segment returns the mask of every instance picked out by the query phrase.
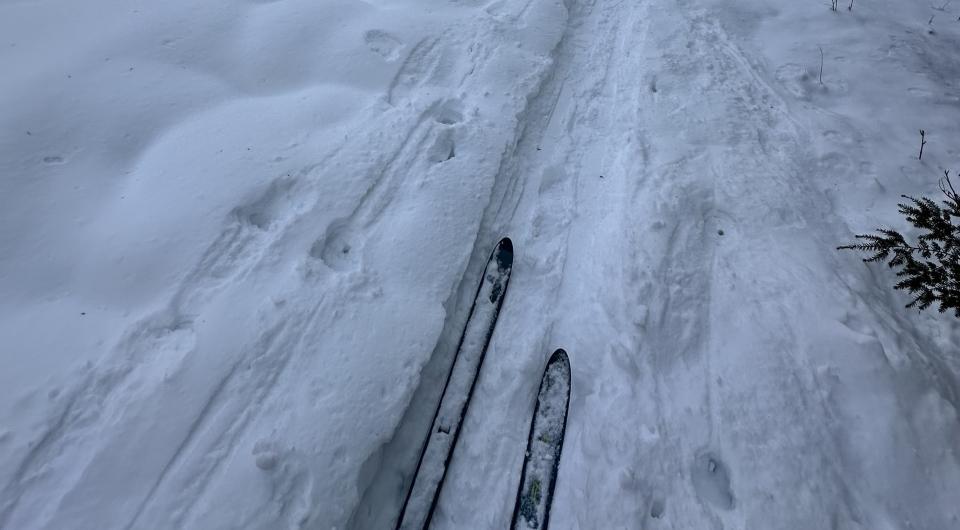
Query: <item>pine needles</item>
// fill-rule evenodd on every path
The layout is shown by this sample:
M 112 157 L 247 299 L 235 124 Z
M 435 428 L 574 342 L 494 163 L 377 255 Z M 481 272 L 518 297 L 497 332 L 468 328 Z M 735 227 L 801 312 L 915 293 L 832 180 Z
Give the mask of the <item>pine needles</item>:
M 960 197 L 955 190 L 949 177 L 949 172 L 945 171 L 939 187 L 946 198 L 941 205 L 926 197 L 917 198 L 902 195 L 911 202 L 898 204 L 899 211 L 909 222 L 922 231 L 915 245 L 909 244 L 901 234 L 895 230 L 878 228 L 875 234 L 859 234 L 855 237 L 864 242 L 837 247 L 871 253 L 863 262 L 887 261 L 890 268 L 899 268 L 895 275 L 901 279 L 894 287 L 901 290 L 907 290 L 914 298 L 906 307 L 916 307 L 921 311 L 936 303 L 941 313 L 949 309 L 954 311 L 955 316 L 960 317 L 960 223 L 956 224 L 952 219 L 960 219 Z

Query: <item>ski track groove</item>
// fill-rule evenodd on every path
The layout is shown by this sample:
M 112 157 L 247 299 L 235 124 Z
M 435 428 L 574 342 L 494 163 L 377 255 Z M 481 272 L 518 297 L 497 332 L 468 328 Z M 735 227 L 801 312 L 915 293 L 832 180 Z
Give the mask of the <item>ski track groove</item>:
M 436 368 L 440 364 L 449 366 L 476 290 L 476 278 L 487 260 L 491 244 L 507 233 L 503 230 L 504 206 L 512 202 L 515 208 L 519 199 L 518 184 L 522 185 L 522 179 L 517 179 L 517 173 L 508 169 L 526 128 L 529 105 L 525 105 L 517 116 L 513 135 L 514 141 L 506 142 L 472 246 L 470 256 L 460 277 L 444 305 L 447 315 L 441 334 L 424 369 L 425 375 L 433 372 L 446 373 L 450 370 Z M 382 479 L 373 479 L 372 484 L 388 481 L 384 476 L 411 467 L 396 463 L 402 458 L 403 448 L 397 445 L 404 436 L 409 436 L 408 426 L 422 409 L 432 409 L 417 405 L 417 395 L 426 391 L 426 385 L 437 385 L 422 380 L 389 441 L 381 449 L 380 462 L 374 476 Z M 459 81 L 460 88 L 469 80 L 469 74 L 476 71 L 478 65 L 492 56 L 493 51 L 480 41 L 471 46 L 474 61 L 469 70 Z M 371 486 L 362 487 L 361 499 L 348 521 L 347 528 L 359 528 L 366 505 L 370 504 Z M 396 517 L 380 513 L 379 520 L 385 524 Z M 412 476 L 408 476 L 401 481 L 402 489 L 409 488 Z M 539 93 L 544 83 L 541 79 L 533 93 Z M 553 70 L 551 63 L 550 70 L 542 77 L 548 77 Z M 392 509 L 392 507 L 378 507 L 380 511 Z M 527 95 L 528 102 L 537 96 Z M 439 38 L 432 45 L 438 45 Z
M 192 321 L 189 316 L 231 278 L 254 266 L 255 262 L 251 247 L 262 242 L 267 231 L 249 229 L 240 216 L 235 216 L 194 267 L 185 277 L 166 308 L 134 325 L 113 350 L 113 361 L 105 368 L 86 376 L 82 382 L 75 385 L 55 423 L 48 428 L 34 447 L 29 451 L 7 485 L 6 490 L 20 492 L 4 508 L 0 518 L 0 527 L 5 526 L 24 493 L 28 491 L 23 481 L 26 476 L 37 473 L 32 468 L 49 463 L 53 459 L 66 458 L 65 454 L 72 446 L 64 440 L 67 436 L 83 439 L 92 426 L 82 420 L 90 410 L 99 410 L 92 422 L 99 423 L 106 417 L 116 415 L 116 407 L 123 406 L 110 399 L 116 390 L 127 385 L 127 381 L 145 365 L 142 359 L 153 351 L 144 345 L 150 339 L 160 339 L 164 333 L 181 329 Z M 275 191 L 272 184 L 253 204 L 269 199 Z M 73 417 L 75 406 L 84 401 L 78 417 Z M 246 260 L 237 258 L 246 254 Z M 79 426 L 83 431 L 76 432 Z
M 335 268 L 340 268 L 336 256 L 340 250 L 345 254 L 349 252 L 357 233 L 379 221 L 407 180 L 417 173 L 414 169 L 419 165 L 426 164 L 427 151 L 424 147 L 436 134 L 437 130 L 449 130 L 449 125 L 456 125 L 463 119 L 458 116 L 449 124 L 450 118 L 444 115 L 445 108 L 459 103 L 459 98 L 433 95 L 429 103 L 421 110 L 395 150 L 377 165 L 376 176 L 351 213 L 332 222 L 326 235 L 323 253 L 324 261 Z M 394 78 L 388 91 L 387 100 L 390 105 L 397 105 L 404 102 L 408 94 L 397 94 L 398 89 L 406 84 L 404 92 L 411 92 L 418 89 L 443 93 L 453 92 L 448 88 L 429 86 L 451 76 L 452 72 L 438 72 L 444 51 L 436 51 L 444 46 L 444 37 L 449 38 L 450 30 L 440 36 L 430 37 L 418 43 Z M 477 66 L 477 55 L 483 55 L 486 46 L 477 46 L 466 51 L 472 59 L 470 68 L 462 75 L 457 87 L 462 86 Z
M 782 111 L 787 106 L 777 104 L 779 99 L 768 83 L 762 79 L 746 58 L 730 41 L 716 22 L 710 23 L 704 22 L 702 16 L 690 18 L 695 40 L 702 43 L 719 41 L 721 45 L 717 47 L 720 54 L 712 54 L 712 60 L 717 62 L 717 72 L 726 72 L 730 74 L 726 79 L 722 78 L 714 79 L 710 89 L 711 91 L 733 83 L 742 83 L 734 77 L 738 71 L 744 74 L 753 88 L 753 93 L 749 90 L 730 90 L 731 93 L 754 94 L 747 102 L 749 104 L 754 104 L 764 112 L 753 118 L 759 122 L 758 129 L 764 125 L 763 120 L 767 119 L 780 124 L 778 130 L 788 132 L 793 138 L 802 138 L 801 128 L 792 116 Z M 796 173 L 789 167 L 769 173 L 779 178 L 766 180 L 767 189 L 779 187 L 787 188 L 791 185 L 797 186 L 797 178 L 790 178 Z M 713 382 L 714 376 L 709 364 L 705 371 L 708 381 L 707 391 L 708 407 L 714 409 L 708 404 L 716 390 Z M 797 376 L 798 369 L 795 367 L 791 369 L 786 364 L 778 363 L 780 370 L 788 372 L 800 389 L 805 387 Z M 834 483 L 849 496 L 849 491 L 842 479 L 841 474 L 831 466 L 831 471 L 835 477 Z M 794 207 L 792 214 L 799 219 L 808 220 L 807 215 L 817 216 L 816 208 L 805 215 L 801 208 Z M 835 447 L 835 439 L 821 430 L 818 439 Z M 663 408 L 662 385 L 658 380 L 656 387 L 656 392 L 658 396 L 659 408 Z M 704 361 L 711 364 L 710 355 L 712 348 L 707 342 Z M 843 500 L 853 514 L 857 512 L 848 497 Z M 711 432 L 716 422 L 716 413 L 711 412 Z M 761 101 L 767 102 L 764 98 L 768 98 L 773 105 L 761 105 Z M 661 413 L 661 428 L 667 429 Z M 777 152 L 778 158 L 785 161 L 784 154 Z M 767 152 L 768 145 L 760 145 L 762 151 Z M 809 188 L 804 190 L 808 197 L 813 192 Z M 713 519 L 714 524 L 721 524 L 722 520 Z M 716 438 L 720 440 L 727 438 L 725 434 Z M 828 407 L 822 400 L 821 407 Z M 670 313 L 677 311 L 671 306 Z M 724 173 L 729 179 L 729 171 Z M 708 438 L 714 439 L 712 432 Z M 728 180 L 722 184 L 730 184 Z M 825 461 L 821 465 L 830 463 Z M 785 349 L 783 355 L 789 350 Z M 708 225 L 704 228 L 712 228 Z M 710 322 L 712 318 L 705 321 Z
M 222 416 L 236 413 L 223 429 L 217 429 L 213 439 L 202 450 L 195 449 L 182 453 L 205 463 L 197 466 L 200 472 L 184 478 L 185 485 L 176 496 L 179 504 L 173 510 L 173 522 L 175 527 L 181 527 L 191 516 L 199 499 L 225 461 L 229 459 L 237 448 L 237 441 L 242 439 L 249 425 L 258 418 L 261 410 L 270 400 L 276 389 L 276 382 L 285 373 L 292 359 L 303 350 L 302 341 L 306 328 L 328 325 L 327 320 L 317 318 L 321 310 L 328 306 L 326 295 L 321 295 L 309 310 L 304 311 L 305 317 L 298 319 L 292 324 L 281 322 L 261 340 L 259 346 L 253 349 L 253 353 L 241 359 L 224 379 L 216 394 L 210 400 L 204 410 L 209 412 L 200 417 L 185 441 L 186 446 L 199 444 L 203 441 L 193 442 L 195 432 L 199 432 L 204 424 L 217 421 L 212 415 Z M 249 396 L 244 403 L 234 406 L 216 404 L 225 398 L 223 392 L 233 395 Z M 173 458 L 165 469 L 174 469 L 181 459 Z M 247 364 L 247 370 L 238 372 L 236 368 Z M 134 518 L 128 528 L 134 528 L 136 522 Z M 156 484 L 161 486 L 167 473 Z M 250 373 L 245 377 L 235 377 L 239 374 Z M 265 362 L 268 369 L 260 369 Z M 144 505 L 149 506 L 146 499 Z
M 94 426 L 117 414 L 116 408 L 124 406 L 110 397 L 144 367 L 143 358 L 151 353 L 150 341 L 164 338 L 164 334 L 191 326 L 193 315 L 231 280 L 248 273 L 259 264 L 270 237 L 287 229 L 287 225 L 279 226 L 273 217 L 263 217 L 292 191 L 301 192 L 310 201 L 316 202 L 316 195 L 311 188 L 304 189 L 304 176 L 323 165 L 323 161 L 304 168 L 297 177 L 284 176 L 274 179 L 258 197 L 232 211 L 224 229 L 202 255 L 195 266 L 185 275 L 165 308 L 133 324 L 112 349 L 109 360 L 101 368 L 93 367 L 72 390 L 61 395 L 61 412 L 25 456 L 5 487 L 5 501 L 0 512 L 0 528 L 5 527 L 24 495 L 32 493 L 29 483 L 42 479 L 51 462 L 63 461 L 71 451 L 93 443 L 88 434 Z M 172 458 L 164 467 L 159 478 L 131 521 L 131 526 L 148 505 L 149 500 L 196 431 L 197 423 L 209 414 L 214 396 L 203 405 L 203 410 Z M 337 146 L 324 155 L 324 162 L 334 158 L 343 147 Z M 82 474 L 82 469 L 73 468 L 69 473 L 70 481 L 76 482 Z M 236 371 L 236 363 L 217 388 L 215 395 Z
M 836 463 L 843 461 L 842 454 L 837 435 L 831 429 L 841 425 L 825 394 L 823 385 L 817 372 L 816 368 L 808 357 L 797 352 L 802 358 L 794 357 L 784 348 L 782 357 L 798 368 L 789 372 L 794 384 L 805 390 L 799 393 L 801 398 L 804 402 L 804 409 L 810 409 L 814 404 L 821 412 L 826 421 L 816 422 L 816 435 L 820 447 L 826 449 L 831 457 L 822 459 L 822 465 L 832 476 L 834 481 L 841 490 L 843 504 L 846 508 L 850 518 L 859 524 L 864 520 L 859 503 L 850 489 L 842 469 L 839 469 Z M 811 384 L 805 384 L 798 374 L 804 372 L 809 373 L 811 377 Z M 791 336 L 787 344 L 797 344 L 795 337 Z
M 305 192 L 316 203 L 316 194 L 303 177 L 319 164 L 304 169 L 298 177 L 281 177 L 274 180 L 258 198 L 233 210 L 227 226 L 203 254 L 194 267 L 182 279 L 166 308 L 133 325 L 113 349 L 112 360 L 89 374 L 69 392 L 62 393 L 60 413 L 25 456 L 5 487 L 7 492 L 0 517 L 0 526 L 5 525 L 16 509 L 23 495 L 32 493 L 26 484 L 44 475 L 39 469 L 49 467 L 50 462 L 62 460 L 76 446 L 67 440 L 76 438 L 86 445 L 94 442 L 87 435 L 94 424 L 103 423 L 105 417 L 115 415 L 118 403 L 110 397 L 142 368 L 142 360 L 152 350 L 144 345 L 167 332 L 190 326 L 193 315 L 222 288 L 257 265 L 270 238 L 288 230 L 290 219 L 277 219 L 275 214 L 279 204 L 292 194 Z M 436 127 L 428 118 L 438 119 L 435 108 L 444 100 L 438 100 L 423 112 L 392 157 L 380 170 L 378 178 L 367 190 L 348 219 L 350 223 L 368 226 L 388 207 L 396 190 L 401 184 L 397 164 L 403 159 L 413 164 L 418 160 L 417 153 Z M 161 471 L 160 476 L 131 520 L 130 525 L 135 524 L 170 471 L 176 467 L 186 447 L 191 445 L 198 428 L 211 413 L 219 396 L 232 380 L 238 365 L 234 364 L 201 411 L 184 440 Z M 409 58 L 397 76 L 410 75 L 413 82 L 411 89 L 433 74 L 439 57 L 433 57 L 439 38 L 420 42 L 417 49 L 422 57 Z M 404 89 L 401 76 L 392 82 L 389 92 L 391 98 Z M 328 153 L 325 159 L 332 159 L 341 150 L 342 145 Z M 103 411 L 88 419 L 90 409 Z M 486 48 L 479 45 L 477 53 L 484 53 Z
M 226 374 L 215 387 L 213 391 L 191 424 L 187 433 L 173 454 L 164 466 L 151 488 L 141 502 L 128 523 L 125 527 L 128 530 L 134 528 L 145 509 L 153 499 L 155 494 L 170 472 L 180 460 L 185 450 L 191 446 L 194 438 L 207 419 L 228 383 L 232 378 L 238 367 L 242 364 L 242 360 L 237 360 Z
M 583 47 L 579 34 L 590 30 L 585 23 L 598 4 L 592 3 L 570 6 L 570 16 L 566 32 L 557 47 L 551 75 L 528 105 L 526 115 L 535 118 L 525 120 L 516 151 L 506 169 L 524 181 L 524 193 L 511 217 L 512 233 L 528 234 L 528 254 L 552 257 L 537 274 L 545 278 L 538 281 L 549 299 L 557 300 L 570 289 L 569 274 L 572 262 L 568 249 L 574 238 L 574 220 L 578 217 L 579 197 L 594 182 L 580 171 L 579 160 L 568 154 L 556 160 L 561 163 L 563 178 L 550 183 L 547 189 L 543 188 L 541 172 L 549 166 L 550 160 L 542 160 L 539 149 L 557 118 L 566 119 L 565 129 L 568 133 L 576 130 L 574 120 L 602 102 L 591 103 L 603 84 L 601 80 L 594 79 L 592 84 L 583 82 L 580 90 L 570 89 L 570 94 L 563 96 L 569 87 L 565 73 L 576 67 L 579 61 L 596 59 L 596 53 L 603 57 L 612 57 L 612 51 L 602 49 L 602 43 L 592 42 L 596 48 Z M 548 314 L 529 318 L 525 327 L 539 330 L 540 342 L 547 345 L 555 335 L 557 320 Z M 548 234 L 529 235 L 530 223 L 523 217 L 525 213 L 532 216 L 544 215 L 556 222 L 548 223 L 554 230 Z M 575 153 L 581 148 L 595 146 L 592 142 L 573 133 L 572 143 L 548 150 Z M 526 407 L 513 408 L 520 417 L 510 418 L 516 424 L 527 424 Z M 518 476 L 511 477 L 507 503 L 513 497 Z M 535 398 L 535 390 L 522 391 L 529 405 Z M 558 104 L 566 98 L 564 114 L 558 114 Z M 464 433 L 470 433 L 470 423 L 464 426 Z M 605 74 L 609 80 L 611 72 L 607 67 Z M 540 189 L 536 189 L 538 177 L 541 181 Z M 599 118 L 594 124 L 606 123 Z M 603 114 L 603 119 L 610 120 L 609 115 Z M 536 359 L 537 352 L 528 352 Z M 590 52 L 584 60 L 585 49 Z M 522 450 L 513 456 L 522 456 Z M 561 483 L 564 474 L 561 465 Z M 522 203 L 525 209 L 517 210 Z
M 176 526 L 182 526 L 182 522 L 189 519 L 203 491 L 205 491 L 225 460 L 229 459 L 237 448 L 237 440 L 241 439 L 250 423 L 255 420 L 276 389 L 276 382 L 285 372 L 291 360 L 300 349 L 289 346 L 291 337 L 302 337 L 302 333 L 286 332 L 287 325 L 282 322 L 270 337 L 261 354 L 248 360 L 251 367 L 251 373 L 260 373 L 255 366 L 258 361 L 276 356 L 273 369 L 264 371 L 266 375 L 243 382 L 244 386 L 254 388 L 248 404 L 241 409 L 234 420 L 217 435 L 210 448 L 204 451 L 205 455 L 223 455 L 212 459 L 206 470 L 201 468 L 201 475 L 192 477 L 191 485 L 195 492 L 191 492 L 191 487 L 187 487 L 180 496 L 186 499 L 174 512 L 178 515 L 175 519 Z M 302 331 L 300 327 L 309 325 L 323 306 L 326 299 L 322 298 L 309 314 L 306 320 L 293 327 L 293 331 Z M 233 380 L 233 371 L 226 381 L 225 389 Z M 241 395 L 248 395 L 248 390 L 234 391 Z M 281 353 L 269 354 L 276 349 Z
M 400 92 L 408 92 L 414 89 L 428 77 L 439 63 L 440 57 L 435 50 L 442 38 L 434 36 L 425 38 L 415 44 L 389 86 L 387 93 L 387 102 L 393 105 L 406 94 L 396 94 Z
M 531 139 L 530 130 L 539 131 L 542 137 L 542 128 L 533 127 L 531 116 L 535 116 L 544 123 L 548 123 L 551 118 L 559 96 L 559 91 L 552 97 L 551 112 L 544 114 L 536 111 L 547 87 L 553 84 L 557 71 L 557 59 L 554 53 L 539 81 L 529 94 L 525 97 L 526 101 L 516 117 L 512 141 L 506 142 L 477 233 L 468 263 L 449 301 L 459 300 L 456 312 L 448 310 L 448 317 L 440 338 L 428 364 L 435 364 L 439 354 L 456 346 L 456 340 L 450 340 L 454 335 L 459 336 L 466 316 L 464 308 L 469 309 L 472 296 L 476 289 L 476 277 L 489 256 L 489 246 L 498 238 L 512 233 L 507 227 L 516 214 L 526 188 L 527 181 L 518 167 L 519 153 L 525 150 L 534 151 L 536 141 Z M 418 406 L 412 401 L 396 429 L 390 442 L 386 444 L 376 476 L 382 476 L 395 467 L 399 468 L 410 467 L 395 464 L 395 453 L 400 450 L 391 448 Z M 361 501 L 351 517 L 347 528 L 358 528 L 358 514 L 368 502 Z M 392 521 L 394 517 L 380 515 L 380 520 Z M 403 481 L 404 488 L 409 488 L 410 476 Z M 563 44 L 564 36 L 553 49 L 557 50 Z M 452 350 L 443 357 L 452 357 Z M 519 15 L 511 19 L 516 20 L 523 17 Z
M 9 518 L 14 512 L 29 484 L 38 475 L 42 476 L 42 470 L 34 470 L 37 465 L 37 461 L 48 463 L 51 459 L 50 452 L 54 451 L 53 446 L 69 431 L 67 426 L 78 420 L 72 418 L 76 404 L 82 399 L 83 390 L 95 378 L 91 375 L 87 375 L 82 384 L 76 386 L 70 394 L 65 397 L 65 403 L 55 422 L 48 428 L 38 442 L 31 448 L 6 485 L 3 496 L 5 500 L 3 510 L 0 514 L 0 528 L 5 527 Z

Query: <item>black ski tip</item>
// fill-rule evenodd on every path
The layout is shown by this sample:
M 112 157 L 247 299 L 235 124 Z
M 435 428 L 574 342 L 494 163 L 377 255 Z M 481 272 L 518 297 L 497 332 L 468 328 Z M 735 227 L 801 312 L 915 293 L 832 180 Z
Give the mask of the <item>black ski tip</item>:
M 512 266 L 513 260 L 513 244 L 509 237 L 504 237 L 499 242 L 495 250 L 496 260 L 502 268 L 506 268 Z
M 564 349 L 560 348 L 555 350 L 548 361 L 548 365 L 559 363 L 569 366 L 569 360 L 567 352 Z

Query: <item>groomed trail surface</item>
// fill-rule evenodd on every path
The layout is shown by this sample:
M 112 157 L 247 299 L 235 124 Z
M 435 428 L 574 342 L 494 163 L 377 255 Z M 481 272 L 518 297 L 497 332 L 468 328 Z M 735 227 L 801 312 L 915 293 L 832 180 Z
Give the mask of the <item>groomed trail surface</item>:
M 953 317 L 905 310 L 891 272 L 834 249 L 878 225 L 907 229 L 894 210 L 900 194 L 933 195 L 944 169 L 959 170 L 960 106 L 960 8 L 884 0 L 841 7 L 783 0 L 526 0 L 305 0 L 136 3 L 36 1 L 0 5 L 0 259 L 0 528 L 368 529 L 394 526 L 486 259 L 500 236 L 513 239 L 515 254 L 510 284 L 433 518 L 433 528 L 505 528 L 510 522 L 539 378 L 550 351 L 562 346 L 570 355 L 572 378 L 567 432 L 551 513 L 550 528 L 936 530 L 958 527 L 960 329 Z M 931 136 L 920 161 L 918 128 Z

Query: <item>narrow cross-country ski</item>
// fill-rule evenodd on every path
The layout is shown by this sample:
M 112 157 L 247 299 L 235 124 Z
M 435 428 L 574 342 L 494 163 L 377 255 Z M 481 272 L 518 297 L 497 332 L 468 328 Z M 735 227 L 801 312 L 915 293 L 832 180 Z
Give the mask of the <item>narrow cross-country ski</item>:
M 431 429 L 422 451 L 412 485 L 399 518 L 397 528 L 404 530 L 426 529 L 429 525 L 466 410 L 506 292 L 513 261 L 512 241 L 508 238 L 502 238 L 494 250 L 486 266 L 453 364 L 437 409 Z
M 544 371 L 533 416 L 511 527 L 515 529 L 547 529 L 550 510 L 564 440 L 570 391 L 570 368 L 567 353 L 562 349 L 557 349 L 552 355 Z

